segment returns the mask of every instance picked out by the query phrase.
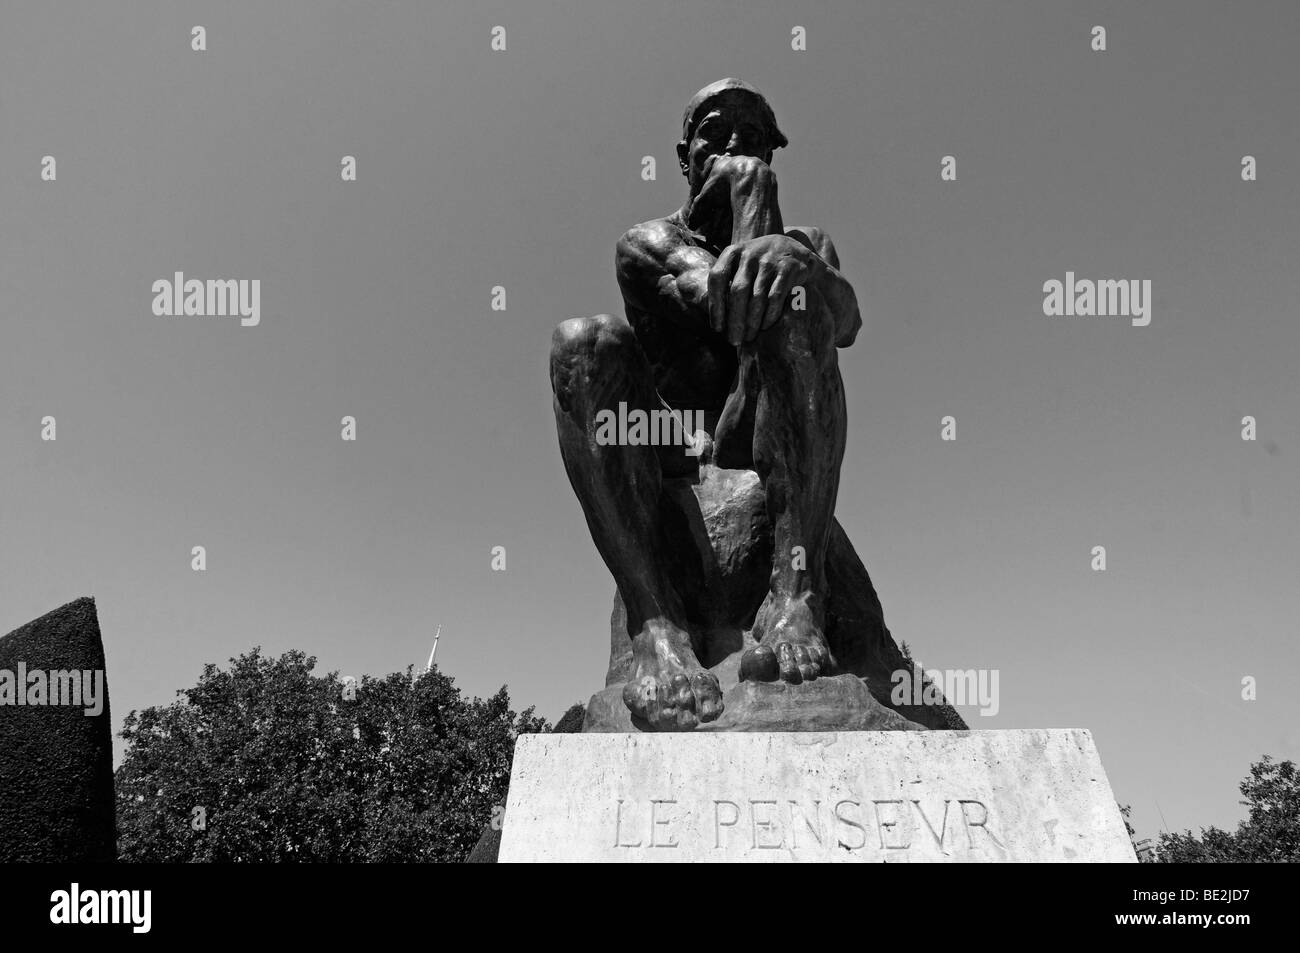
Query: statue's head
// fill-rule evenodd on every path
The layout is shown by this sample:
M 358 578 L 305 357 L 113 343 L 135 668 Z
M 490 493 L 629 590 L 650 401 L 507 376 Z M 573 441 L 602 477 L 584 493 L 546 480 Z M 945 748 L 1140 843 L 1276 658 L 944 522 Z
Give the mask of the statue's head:
M 770 164 L 775 149 L 789 144 L 777 126 L 772 108 L 764 96 L 751 84 L 735 78 L 726 78 L 710 84 L 695 94 L 684 111 L 682 140 L 676 145 L 682 171 L 688 180 L 691 195 L 695 196 L 704 182 L 704 171 L 710 159 L 722 155 L 751 155 Z

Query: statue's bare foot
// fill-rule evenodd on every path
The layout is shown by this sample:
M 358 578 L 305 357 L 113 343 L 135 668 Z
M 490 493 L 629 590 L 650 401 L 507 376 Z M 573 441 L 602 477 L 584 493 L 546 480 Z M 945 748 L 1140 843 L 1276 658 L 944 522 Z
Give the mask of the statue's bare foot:
M 806 603 L 806 598 L 785 599 L 769 594 L 757 613 L 752 633 L 760 643 L 746 650 L 741 659 L 739 677 L 741 681 L 774 681 L 778 679 L 794 684 L 831 674 L 834 662 L 821 627 Z
M 665 619 L 654 619 L 647 622 L 642 630 L 633 640 L 633 659 L 632 674 L 623 691 L 624 702 L 633 715 L 647 722 L 657 731 L 689 731 L 701 723 L 715 720 L 723 710 L 723 698 L 717 678 L 701 666 L 692 649 L 689 635 Z

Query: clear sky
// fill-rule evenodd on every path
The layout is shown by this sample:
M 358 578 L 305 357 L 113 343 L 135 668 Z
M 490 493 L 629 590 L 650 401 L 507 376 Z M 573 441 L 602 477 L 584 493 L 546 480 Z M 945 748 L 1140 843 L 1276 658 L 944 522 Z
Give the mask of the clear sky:
M 129 709 L 170 702 L 202 669 L 256 646 L 315 654 L 322 670 L 380 674 L 423 662 L 441 623 L 440 665 L 471 695 L 509 685 L 512 699 L 553 719 L 604 684 L 612 583 L 589 538 L 556 449 L 546 365 L 550 330 L 562 318 L 619 309 L 612 245 L 627 226 L 677 209 L 685 195 L 673 152 L 684 102 L 706 82 L 735 74 L 765 90 L 792 145 L 774 158 L 786 221 L 828 228 L 867 318 L 857 344 L 840 354 L 850 420 L 837 515 L 872 573 L 892 629 L 928 667 L 998 669 L 1000 713 L 964 712 L 973 728 L 1088 727 L 1140 833 L 1238 821 L 1238 783 L 1261 754 L 1299 758 L 1300 426 L 1300 68 L 1300 4 L 1280 2 L 591 2 L 5 3 L 0 31 L 0 633 L 85 593 L 97 597 L 116 726 Z M 1081 277 L 1152 280 L 1152 324 L 1140 329 L 1117 317 L 1044 317 L 1042 284 L 1069 271 Z M 192 277 L 261 279 L 261 320 L 153 316 L 151 284 L 180 270 Z M 341 156 L 357 156 L 357 182 L 340 181 Z M 1107 52 L 1090 51 L 1092 25 L 1107 27 Z M 357 417 L 358 441 L 340 440 L 341 416 Z M 207 28 L 207 53 L 189 50 L 193 25 Z M 1258 182 L 1240 180 L 1244 154 L 1258 158 Z M 957 157 L 957 181 L 940 182 L 942 156 Z M 207 547 L 207 572 L 190 570 L 192 546 Z M 57 442 L 40 441 L 43 416 L 57 417 Z M 507 51 L 488 49 L 495 24 L 507 27 Z M 957 441 L 940 441 L 940 419 L 956 416 Z M 1244 415 L 1258 418 L 1259 440 L 1239 438 Z M 492 286 L 507 288 L 507 311 L 489 309 Z M 42 156 L 57 158 L 57 181 L 41 182 Z M 1107 547 L 1107 571 L 1090 570 L 1093 546 Z M 807 51 L 791 51 L 792 26 L 807 28 Z M 507 571 L 491 571 L 491 547 L 506 547 Z M 1258 700 L 1241 700 L 1242 677 L 1258 679 Z M 657 157 L 657 180 L 640 179 L 644 155 Z

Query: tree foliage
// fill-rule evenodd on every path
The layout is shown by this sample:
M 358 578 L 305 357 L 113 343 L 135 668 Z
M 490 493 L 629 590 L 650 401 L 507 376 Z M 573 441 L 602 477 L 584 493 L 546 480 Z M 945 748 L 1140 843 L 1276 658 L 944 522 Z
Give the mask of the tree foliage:
M 1250 776 L 1241 783 L 1240 790 L 1249 809 L 1248 817 L 1238 825 L 1236 832 L 1226 832 L 1214 827 L 1202 828 L 1199 838 L 1189 830 L 1181 834 L 1161 833 L 1157 854 L 1159 862 L 1179 863 L 1270 862 L 1300 862 L 1300 774 L 1292 761 L 1275 762 L 1267 755 L 1251 766 Z
M 120 860 L 153 862 L 408 861 L 458 862 L 470 851 L 497 804 L 503 803 L 517 734 L 548 730 L 531 708 L 516 715 L 504 687 L 490 699 L 466 701 L 449 678 L 436 670 L 414 677 L 410 671 L 360 680 L 352 693 L 336 673 L 314 676 L 315 659 L 293 650 L 275 660 L 255 650 L 231 661 L 227 672 L 207 664 L 196 687 L 179 692 L 175 703 L 128 714 L 122 736 L 128 746 L 116 776 Z
M 556 723 L 552 729 L 552 733 L 581 733 L 587 707 L 581 703 L 574 703 Z

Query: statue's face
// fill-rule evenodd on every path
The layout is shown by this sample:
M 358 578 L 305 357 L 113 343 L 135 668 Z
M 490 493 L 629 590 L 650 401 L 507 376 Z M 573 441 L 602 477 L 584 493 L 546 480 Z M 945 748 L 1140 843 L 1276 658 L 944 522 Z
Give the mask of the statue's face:
M 746 155 L 756 157 L 770 164 L 773 151 L 769 142 L 764 120 L 757 101 L 751 94 L 737 90 L 722 93 L 707 104 L 707 111 L 697 123 L 690 141 L 678 146 L 679 157 L 688 180 L 691 197 L 696 196 L 707 178 L 706 172 L 711 160 L 723 155 Z

